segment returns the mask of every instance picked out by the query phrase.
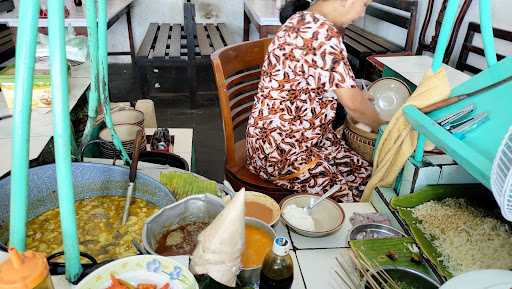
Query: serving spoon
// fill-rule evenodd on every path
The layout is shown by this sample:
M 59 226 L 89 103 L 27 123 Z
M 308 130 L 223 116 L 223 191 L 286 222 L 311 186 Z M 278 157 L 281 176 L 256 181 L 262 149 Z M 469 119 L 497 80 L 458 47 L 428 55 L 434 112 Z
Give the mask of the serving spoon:
M 316 202 L 312 202 L 313 198 L 309 199 L 311 200 L 309 205 L 303 208 L 305 212 L 309 215 L 311 215 L 312 209 L 327 198 L 339 190 L 342 187 L 339 185 L 334 185 L 329 191 L 319 198 Z

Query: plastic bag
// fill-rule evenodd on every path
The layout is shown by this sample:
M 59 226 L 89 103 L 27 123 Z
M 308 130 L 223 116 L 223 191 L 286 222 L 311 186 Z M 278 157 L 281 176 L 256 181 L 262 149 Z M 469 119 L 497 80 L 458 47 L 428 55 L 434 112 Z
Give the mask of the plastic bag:
M 68 60 L 78 62 L 86 62 L 88 58 L 88 52 L 87 37 L 83 36 L 77 36 L 73 28 L 68 26 L 66 36 L 66 55 Z M 36 57 L 41 58 L 46 58 L 49 56 L 48 41 L 48 36 L 39 32 L 38 36 L 38 40 L 36 52 Z

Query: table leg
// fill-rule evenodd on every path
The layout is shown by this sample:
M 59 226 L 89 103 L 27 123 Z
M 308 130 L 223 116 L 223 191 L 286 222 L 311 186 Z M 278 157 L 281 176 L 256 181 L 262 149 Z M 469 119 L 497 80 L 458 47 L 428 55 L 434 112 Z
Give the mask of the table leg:
M 243 41 L 249 41 L 250 31 L 250 19 L 246 12 L 244 10 L 244 18 L 243 35 Z
M 126 16 L 128 32 L 129 39 L 130 53 L 132 65 L 135 63 L 135 51 L 133 38 L 133 34 L 131 16 L 131 4 L 127 11 Z

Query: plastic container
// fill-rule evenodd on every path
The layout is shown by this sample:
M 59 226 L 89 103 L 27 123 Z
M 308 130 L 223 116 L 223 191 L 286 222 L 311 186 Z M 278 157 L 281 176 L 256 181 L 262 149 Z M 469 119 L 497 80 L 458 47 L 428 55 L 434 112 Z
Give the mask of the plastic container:
M 9 249 L 10 257 L 0 264 L 0 289 L 54 289 L 49 272 L 49 267 L 44 254 L 28 251 L 24 253 L 20 253 L 15 249 Z
M 49 73 L 35 71 L 33 81 L 32 108 L 47 108 L 51 107 L 51 94 L 50 77 Z M 14 99 L 15 81 L 15 68 L 12 64 L 0 71 L 0 86 L 6 102 L 8 108 L 11 109 L 13 108 Z

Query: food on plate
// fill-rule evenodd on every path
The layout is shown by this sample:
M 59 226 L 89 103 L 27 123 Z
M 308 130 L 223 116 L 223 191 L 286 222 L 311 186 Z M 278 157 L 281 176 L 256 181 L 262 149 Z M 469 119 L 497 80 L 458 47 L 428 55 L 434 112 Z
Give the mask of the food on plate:
M 399 256 L 398 253 L 392 250 L 388 251 L 385 255 L 391 260 L 394 261 L 398 260 Z
M 272 209 L 267 206 L 266 205 L 259 202 L 253 201 L 246 201 L 245 204 L 245 216 L 247 217 L 251 217 L 256 218 L 262 221 L 267 224 L 271 224 L 273 220 L 273 213 Z
M 489 216 L 481 210 L 471 206 L 466 200 L 449 198 L 441 201 L 429 201 L 412 209 L 414 215 L 420 222 L 419 227 L 433 243 L 442 256 L 443 263 L 452 274 L 457 275 L 468 271 L 484 269 L 512 269 L 512 234 L 506 224 L 495 218 Z
M 299 229 L 307 231 L 315 231 L 315 224 L 313 219 L 304 209 L 297 206 L 293 204 L 286 206 L 283 212 L 284 217 L 289 224 Z
M 247 224 L 245 226 L 245 245 L 241 260 L 242 266 L 244 268 L 252 268 L 261 266 L 266 255 L 272 248 L 272 244 L 273 240 L 271 236 L 264 230 L 253 225 Z
M 131 244 L 131 240 L 135 239 L 140 242 L 142 229 L 145 220 L 157 211 L 158 207 L 141 199 L 133 198 L 128 221 L 125 226 L 120 226 L 125 202 L 125 196 L 97 196 L 76 202 L 77 230 L 80 243 L 80 251 L 89 253 L 100 262 L 111 259 L 134 255 L 138 254 Z M 39 252 L 49 255 L 63 250 L 59 213 L 59 208 L 47 211 L 29 221 L 27 231 L 27 249 Z
M 190 222 L 168 230 L 162 234 L 158 241 L 155 251 L 157 254 L 164 256 L 191 255 L 196 247 L 198 240 L 198 236 L 209 224 L 209 222 Z
M 111 275 L 111 285 L 105 289 L 171 289 L 170 283 L 165 283 L 162 287 L 158 288 L 158 286 L 154 284 L 142 283 L 139 284 L 135 286 L 132 285 L 128 282 L 115 277 L 114 275 Z

